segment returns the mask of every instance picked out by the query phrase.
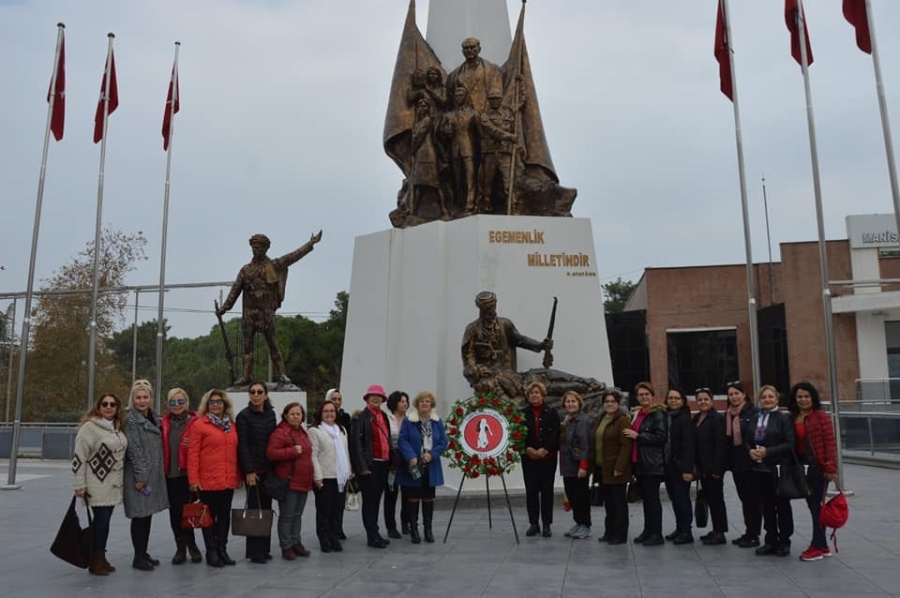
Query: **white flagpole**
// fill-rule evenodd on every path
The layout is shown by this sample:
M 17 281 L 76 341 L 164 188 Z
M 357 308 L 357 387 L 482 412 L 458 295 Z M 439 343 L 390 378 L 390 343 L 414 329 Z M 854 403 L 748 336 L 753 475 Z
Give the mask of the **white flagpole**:
M 42 157 L 39 176 L 32 239 L 24 313 L 20 343 L 19 368 L 18 372 L 15 409 L 7 486 L 4 488 L 19 488 L 16 484 L 17 455 L 19 444 L 20 425 L 29 338 L 37 247 L 39 237 L 40 223 L 52 118 L 56 97 L 57 76 L 61 49 L 63 44 L 65 24 L 58 22 L 58 33 L 50 88 L 51 92 L 49 100 Z
M 101 253 L 102 218 L 102 207 L 104 187 L 104 174 L 110 92 L 112 76 L 111 70 L 114 34 L 108 33 L 108 52 L 105 73 L 105 86 L 103 98 L 103 116 L 100 161 L 98 180 L 98 190 L 92 264 L 93 268 L 93 276 L 90 325 L 90 340 L 89 351 L 87 404 L 89 409 L 94 399 L 94 381 L 96 365 L 95 363 L 97 336 L 97 309 L 99 286 L 99 257 Z
M 883 133 L 887 159 L 897 229 L 900 233 L 900 184 L 899 186 L 890 125 L 882 79 L 880 60 L 876 42 L 874 23 L 870 0 L 865 0 L 865 8 L 867 17 L 877 92 L 883 129 Z
M 754 392 L 758 392 L 761 384 L 760 380 L 759 349 L 757 318 L 757 304 L 755 294 L 755 274 L 753 264 L 750 231 L 747 189 L 740 114 L 731 37 L 730 16 L 727 0 L 721 0 L 724 17 L 725 31 L 730 67 L 737 153 L 745 247 L 749 326 L 751 351 L 752 381 Z
M 164 328 L 164 311 L 165 277 L 168 216 L 170 192 L 170 179 L 175 113 L 175 105 L 178 100 L 179 87 L 178 82 L 178 55 L 180 48 L 180 42 L 175 41 L 175 54 L 170 85 L 172 89 L 172 98 L 167 107 L 169 114 L 168 141 L 163 213 L 159 285 L 156 350 L 156 376 L 155 380 L 157 413 L 161 412 L 163 354 Z
M 809 77 L 807 47 L 807 37 L 802 0 L 798 0 L 796 18 L 801 56 L 801 66 L 803 75 L 806 100 L 809 140 L 813 177 L 822 288 L 822 298 L 824 307 L 826 356 L 829 384 L 829 392 L 832 408 L 836 439 L 836 457 L 839 482 L 843 486 L 842 454 L 839 410 L 838 385 L 836 367 L 832 308 L 823 212 L 821 184 L 814 117 Z

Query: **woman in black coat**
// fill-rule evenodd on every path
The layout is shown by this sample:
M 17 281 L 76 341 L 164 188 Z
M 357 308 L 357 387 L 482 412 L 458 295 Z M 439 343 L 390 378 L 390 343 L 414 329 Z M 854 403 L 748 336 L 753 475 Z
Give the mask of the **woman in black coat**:
M 657 546 L 665 543 L 662 533 L 662 508 L 659 496 L 659 488 L 665 477 L 666 471 L 665 448 L 667 438 L 666 405 L 653 405 L 653 387 L 647 382 L 641 382 L 636 385 L 634 393 L 640 406 L 632 410 L 632 427 L 624 430 L 623 434 L 632 440 L 632 461 L 643 499 L 644 529 L 641 534 L 634 538 L 634 542 L 646 546 Z
M 753 429 L 756 425 L 758 410 L 753 404 L 752 397 L 746 394 L 743 384 L 739 380 L 727 384 L 728 407 L 724 415 L 726 422 L 726 444 L 728 452 L 728 466 L 732 472 L 733 480 L 741 503 L 745 533 L 731 542 L 742 548 L 759 547 L 759 537 L 762 524 L 762 512 L 758 501 L 751 500 L 753 492 L 752 475 L 752 462 L 749 455 L 749 445 L 752 441 Z
M 697 435 L 696 452 L 696 472 L 709 508 L 712 525 L 712 531 L 700 538 L 704 545 L 717 545 L 726 543 L 724 534 L 728 531 L 727 514 L 723 491 L 723 477 L 726 465 L 726 448 L 725 419 L 714 407 L 712 391 L 706 387 L 697 389 L 695 395 L 698 411 L 693 420 Z
M 690 494 L 690 487 L 695 466 L 696 445 L 696 431 L 691 419 L 691 414 L 684 394 L 680 389 L 673 388 L 668 391 L 666 399 L 668 434 L 665 487 L 676 519 L 676 529 L 665 537 L 677 545 L 688 544 L 694 541 L 691 530 L 693 519 L 693 510 Z
M 530 537 L 540 534 L 547 539 L 552 536 L 551 528 L 553 512 L 554 481 L 556 473 L 561 424 L 556 409 L 549 407 L 545 402 L 546 388 L 542 383 L 535 381 L 528 385 L 526 392 L 528 403 L 523 412 L 527 433 L 522 465 L 523 478 L 526 491 L 526 505 L 530 525 L 525 534 Z M 543 528 L 539 528 L 539 521 L 543 522 Z
M 274 409 L 269 399 L 266 385 L 262 382 L 252 382 L 249 387 L 249 404 L 236 416 L 236 428 L 238 436 L 238 461 L 246 486 L 248 508 L 272 509 L 272 498 L 263 491 L 263 483 L 271 468 L 266 453 L 269 437 L 276 427 L 276 418 Z M 253 563 L 262 564 L 267 563 L 271 558 L 271 536 L 246 537 L 246 555 Z

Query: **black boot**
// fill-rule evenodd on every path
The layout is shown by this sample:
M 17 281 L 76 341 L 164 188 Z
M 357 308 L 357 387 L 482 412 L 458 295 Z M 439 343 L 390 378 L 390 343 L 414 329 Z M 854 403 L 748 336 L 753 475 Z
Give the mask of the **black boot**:
M 218 541 L 212 527 L 203 528 L 203 536 L 206 549 L 206 561 L 208 566 L 219 568 L 224 566 L 218 551 Z
M 236 565 L 236 561 L 235 561 L 228 555 L 227 550 L 227 541 L 220 541 L 218 550 L 219 556 L 223 564 L 230 566 Z
M 408 504 L 409 533 L 412 544 L 421 544 L 421 538 L 419 534 L 418 525 L 419 503 L 418 501 L 410 501 Z
M 434 507 L 434 500 L 422 501 L 423 526 L 424 532 L 423 534 L 425 542 L 430 543 L 434 543 L 434 539 L 432 527 Z
M 195 540 L 193 530 L 185 530 L 184 539 L 185 537 L 185 543 L 192 563 L 200 563 L 203 559 L 201 552 L 198 547 Z
M 133 559 L 132 567 L 135 569 L 145 571 L 154 571 L 154 566 L 150 560 L 149 561 L 144 553 L 140 555 L 135 555 Z
M 174 565 L 180 565 L 186 563 L 186 554 L 187 550 L 183 535 L 179 535 L 181 536 L 176 537 L 176 554 L 172 557 L 171 562 Z

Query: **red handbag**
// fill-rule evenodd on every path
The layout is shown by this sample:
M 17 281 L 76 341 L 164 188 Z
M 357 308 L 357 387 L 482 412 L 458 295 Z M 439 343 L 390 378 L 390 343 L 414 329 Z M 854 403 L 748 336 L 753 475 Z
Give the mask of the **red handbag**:
M 843 491 L 835 481 L 835 485 L 839 493 L 825 503 L 825 496 L 827 496 L 827 483 L 825 486 L 825 490 L 823 494 L 823 503 L 821 507 L 819 518 L 819 524 L 826 528 L 832 528 L 831 538 L 834 544 L 835 552 L 839 552 L 836 540 L 836 530 L 842 527 L 847 523 L 849 516 L 849 504 Z
M 209 527 L 214 523 L 208 506 L 200 500 L 199 495 L 194 494 L 192 501 L 184 504 L 182 508 L 181 528 L 186 529 L 190 529 L 205 528 Z

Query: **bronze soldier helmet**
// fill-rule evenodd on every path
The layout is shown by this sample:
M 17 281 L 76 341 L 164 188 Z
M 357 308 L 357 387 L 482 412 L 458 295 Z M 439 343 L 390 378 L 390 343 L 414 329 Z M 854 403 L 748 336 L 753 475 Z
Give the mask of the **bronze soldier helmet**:
M 483 291 L 478 293 L 475 299 L 475 304 L 480 308 L 488 307 L 496 304 L 497 300 L 495 293 L 490 291 Z
M 267 250 L 271 244 L 270 239 L 266 235 L 262 234 L 255 234 L 250 237 L 249 244 L 252 248 L 255 245 L 263 245 Z
M 487 98 L 490 99 L 497 98 L 502 99 L 503 95 L 502 91 L 496 88 L 494 88 L 489 91 Z

